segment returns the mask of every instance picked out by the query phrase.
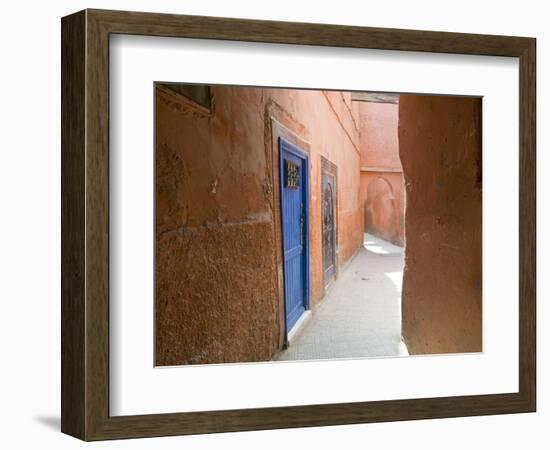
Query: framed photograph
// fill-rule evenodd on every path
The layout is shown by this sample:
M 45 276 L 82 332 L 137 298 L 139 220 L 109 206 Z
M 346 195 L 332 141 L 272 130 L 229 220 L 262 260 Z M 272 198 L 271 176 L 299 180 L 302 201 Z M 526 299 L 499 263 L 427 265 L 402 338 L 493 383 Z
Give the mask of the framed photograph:
M 85 9 L 62 20 L 62 431 L 83 441 L 527 412 L 536 410 L 535 119 L 536 39 L 528 38 Z

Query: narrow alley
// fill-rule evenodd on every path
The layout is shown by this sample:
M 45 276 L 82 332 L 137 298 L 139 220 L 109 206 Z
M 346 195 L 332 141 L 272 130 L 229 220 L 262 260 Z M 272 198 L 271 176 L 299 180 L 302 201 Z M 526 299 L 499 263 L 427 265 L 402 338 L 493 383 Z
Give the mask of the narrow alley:
M 478 352 L 482 351 L 482 203 L 481 98 L 431 95 L 177 83 L 155 84 L 155 164 L 154 168 L 155 254 L 155 366 L 167 366 L 317 359 L 387 357 L 409 355 Z M 407 242 L 407 265 L 404 261 L 405 229 Z
M 301 360 L 393 356 L 405 356 L 409 353 L 401 338 L 401 290 L 404 260 L 402 248 L 369 234 L 365 233 L 363 246 L 349 263 L 341 272 L 324 299 L 312 312 L 310 317 L 297 332 L 288 349 L 281 351 L 274 360 Z

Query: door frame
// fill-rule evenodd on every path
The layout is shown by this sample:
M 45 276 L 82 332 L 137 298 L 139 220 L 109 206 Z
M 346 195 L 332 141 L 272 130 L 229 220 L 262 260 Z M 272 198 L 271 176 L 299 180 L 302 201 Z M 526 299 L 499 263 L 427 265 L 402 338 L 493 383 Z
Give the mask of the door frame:
M 339 230 L 338 223 L 338 166 L 323 155 L 320 156 L 321 176 L 320 189 L 321 203 L 323 200 L 323 193 L 322 188 L 324 175 L 329 175 L 333 177 L 334 181 L 334 197 L 333 201 L 334 225 L 334 271 L 330 281 L 326 284 L 324 276 L 324 266 L 323 269 L 323 295 L 325 295 L 328 287 L 331 283 L 338 279 L 339 275 L 338 252 L 338 234 Z M 324 237 L 321 230 L 321 240 Z M 323 249 L 323 240 L 321 243 L 321 249 Z
M 281 229 L 281 241 L 283 264 L 283 291 L 284 323 L 284 335 L 285 345 L 288 345 L 288 335 L 289 331 L 287 322 L 286 299 L 285 295 L 286 291 L 286 280 L 284 258 L 284 229 L 282 217 L 283 215 L 283 203 L 284 177 L 283 150 L 292 154 L 304 161 L 302 167 L 304 183 L 304 188 L 302 192 L 304 199 L 304 246 L 303 250 L 304 256 L 304 308 L 307 312 L 310 308 L 310 213 L 309 197 L 310 193 L 309 178 L 309 158 L 308 154 L 295 145 L 279 135 L 278 140 L 279 164 L 279 173 L 280 209 L 279 209 Z
M 335 206 L 336 198 L 336 180 L 333 174 L 323 171 L 321 175 L 321 208 L 322 230 L 321 236 L 322 240 L 322 258 L 323 282 L 325 289 L 336 277 L 336 261 L 337 257 L 336 246 L 336 204 Z M 332 258 L 332 274 L 327 278 L 324 259 L 325 243 L 324 212 L 325 193 L 324 184 L 325 177 L 331 179 L 332 183 L 327 183 L 332 189 L 331 195 L 332 221 Z

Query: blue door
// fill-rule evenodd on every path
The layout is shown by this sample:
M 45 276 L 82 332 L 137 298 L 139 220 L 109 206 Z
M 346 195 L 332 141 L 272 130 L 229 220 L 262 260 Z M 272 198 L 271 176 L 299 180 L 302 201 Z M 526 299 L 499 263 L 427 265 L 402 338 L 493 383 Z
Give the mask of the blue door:
M 284 286 L 286 329 L 287 335 L 303 313 L 308 308 L 309 298 L 309 236 L 308 159 L 306 154 L 296 146 L 279 137 L 280 167 L 281 210 L 284 268 Z

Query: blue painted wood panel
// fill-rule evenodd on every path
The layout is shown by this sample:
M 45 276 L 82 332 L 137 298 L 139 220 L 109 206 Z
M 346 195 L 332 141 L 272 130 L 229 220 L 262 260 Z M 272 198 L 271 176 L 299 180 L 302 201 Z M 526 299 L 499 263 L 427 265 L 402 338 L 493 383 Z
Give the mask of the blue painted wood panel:
M 287 334 L 296 323 L 304 311 L 308 308 L 309 300 L 309 198 L 308 160 L 306 154 L 297 147 L 280 137 L 279 141 L 280 163 L 281 212 L 284 264 L 284 286 L 286 329 Z

